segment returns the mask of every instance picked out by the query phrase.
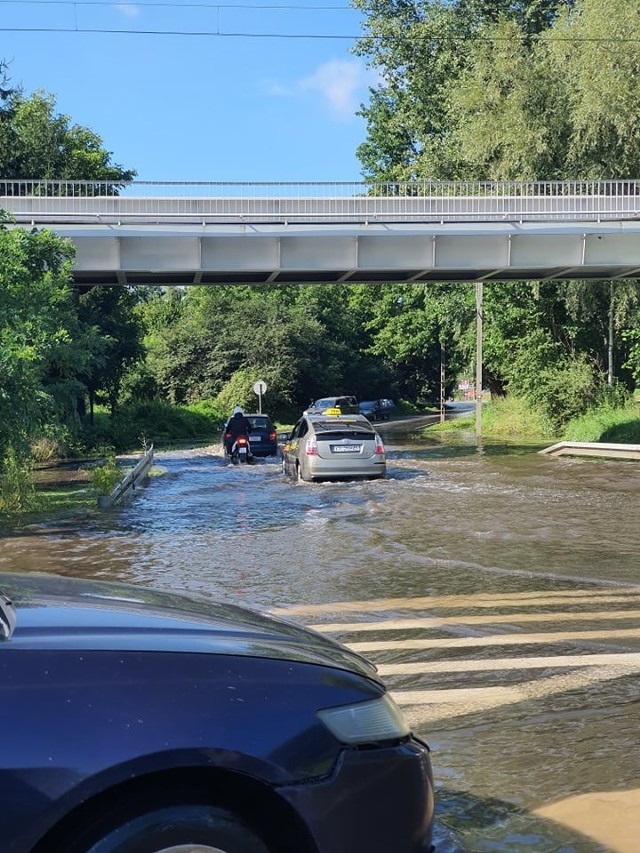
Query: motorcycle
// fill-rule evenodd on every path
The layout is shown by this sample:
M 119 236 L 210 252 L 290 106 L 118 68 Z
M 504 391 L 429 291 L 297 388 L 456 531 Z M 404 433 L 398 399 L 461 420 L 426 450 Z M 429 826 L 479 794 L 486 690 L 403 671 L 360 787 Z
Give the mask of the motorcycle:
M 231 461 L 235 465 L 244 463 L 249 465 L 253 460 L 253 456 L 251 452 L 251 448 L 249 439 L 247 435 L 238 435 L 231 447 L 230 455 Z

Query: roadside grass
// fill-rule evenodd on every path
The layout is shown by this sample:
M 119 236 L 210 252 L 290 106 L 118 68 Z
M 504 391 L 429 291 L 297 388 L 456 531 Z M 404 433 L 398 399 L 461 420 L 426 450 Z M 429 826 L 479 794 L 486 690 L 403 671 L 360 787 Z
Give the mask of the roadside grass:
M 33 499 L 28 509 L 17 512 L 0 512 L 0 529 L 9 529 L 25 525 L 60 520 L 73 517 L 84 517 L 96 509 L 97 503 L 95 490 L 88 484 L 39 487 L 34 488 Z
M 520 398 L 506 397 L 484 405 L 482 411 L 482 437 L 493 437 L 505 440 L 527 440 L 538 441 L 552 437 L 540 413 L 533 409 Z M 475 430 L 475 413 L 472 415 L 448 420 L 425 427 L 425 433 L 440 435 L 445 438 Z
M 568 423 L 565 429 L 563 439 L 572 441 L 621 443 L 640 444 L 640 402 L 630 401 L 626 406 L 618 408 L 604 406 L 590 411 Z
M 482 409 L 482 436 L 507 440 L 560 441 L 558 440 L 640 444 L 640 402 L 631 400 L 626 405 L 619 407 L 605 405 L 591 410 L 567 423 L 560 435 L 554 434 L 540 414 L 522 399 L 510 396 L 503 399 L 493 401 Z M 444 438 L 475 430 L 475 415 L 468 417 L 451 419 L 442 423 L 432 424 L 424 429 L 431 435 L 436 434 Z

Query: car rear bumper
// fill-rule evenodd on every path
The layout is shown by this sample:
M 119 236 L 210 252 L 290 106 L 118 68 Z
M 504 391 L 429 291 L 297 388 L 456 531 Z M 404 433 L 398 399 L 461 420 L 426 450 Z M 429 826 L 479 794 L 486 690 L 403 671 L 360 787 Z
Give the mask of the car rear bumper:
M 366 459 L 357 459 L 349 460 L 348 458 L 332 459 L 327 460 L 320 457 L 314 457 L 309 466 L 309 475 L 313 478 L 328 478 L 383 477 L 386 471 L 386 461 L 377 457 Z
M 334 853 L 355 853 L 360 850 L 370 853 L 426 853 L 432 849 L 432 839 L 434 808 L 433 781 L 428 748 L 417 740 L 385 749 L 355 750 L 345 751 L 331 779 L 321 782 L 280 789 L 280 793 L 304 820 L 319 850 Z

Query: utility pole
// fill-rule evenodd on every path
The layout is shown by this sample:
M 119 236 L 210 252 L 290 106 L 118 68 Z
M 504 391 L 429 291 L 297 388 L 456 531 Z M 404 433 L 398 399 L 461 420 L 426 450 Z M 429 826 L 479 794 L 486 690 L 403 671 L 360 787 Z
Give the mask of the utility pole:
M 479 280 L 476 284 L 476 366 L 475 389 L 475 422 L 476 440 L 479 441 L 481 437 L 482 431 L 482 364 L 483 355 L 482 351 L 483 335 L 483 282 Z
M 445 362 L 446 354 L 445 345 L 442 340 L 440 343 L 440 423 L 444 422 L 445 418 Z

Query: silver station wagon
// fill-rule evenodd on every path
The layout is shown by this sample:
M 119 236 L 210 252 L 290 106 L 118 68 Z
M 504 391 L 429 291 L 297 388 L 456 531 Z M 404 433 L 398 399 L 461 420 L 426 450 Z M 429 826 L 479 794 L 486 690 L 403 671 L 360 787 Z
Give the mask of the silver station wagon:
M 383 442 L 369 421 L 363 415 L 352 415 L 332 414 L 330 410 L 321 414 L 304 414 L 287 437 L 282 452 L 282 465 L 284 474 L 303 481 L 361 478 L 376 479 L 384 477 L 386 472 L 386 458 Z

